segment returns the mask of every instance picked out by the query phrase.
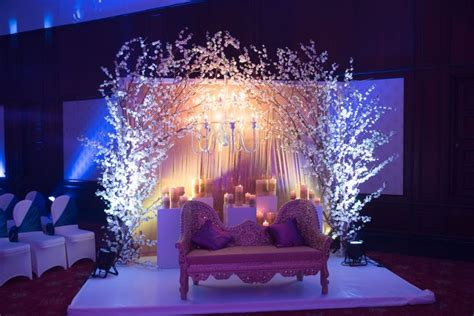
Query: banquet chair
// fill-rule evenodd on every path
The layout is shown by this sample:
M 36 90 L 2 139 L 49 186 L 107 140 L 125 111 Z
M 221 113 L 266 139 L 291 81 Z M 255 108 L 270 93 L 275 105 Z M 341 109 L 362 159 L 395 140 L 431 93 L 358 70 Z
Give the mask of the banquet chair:
M 13 212 L 13 218 L 18 230 L 18 241 L 30 244 L 31 254 L 31 261 L 33 272 L 38 278 L 47 270 L 56 266 L 60 266 L 66 269 L 67 267 L 65 245 L 65 239 L 61 236 L 53 236 L 44 234 L 41 230 L 40 215 L 40 211 L 33 205 L 32 201 L 24 200 L 17 203 Z
M 0 286 L 10 279 L 17 276 L 25 276 L 32 279 L 32 272 L 30 248 L 29 244 L 17 242 L 9 242 L 6 220 L 6 213 L 0 209 L 0 282 Z
M 14 207 L 18 201 L 18 200 L 14 194 L 10 193 L 5 193 L 1 195 L 0 196 L 0 207 L 5 213 L 6 211 L 7 220 L 9 220 L 13 219 L 13 211 Z
M 79 229 L 77 222 L 77 208 L 73 200 L 69 196 L 63 195 L 56 198 L 52 204 L 51 211 L 53 223 L 56 234 L 64 236 L 66 243 L 66 249 L 68 268 L 77 261 L 81 259 L 88 258 L 95 262 L 96 258 L 95 245 L 95 233 L 90 231 Z
M 37 191 L 29 191 L 25 197 L 25 200 L 31 200 L 33 203 L 40 211 L 41 216 L 48 216 L 50 212 L 49 211 L 47 207 L 47 201 L 43 194 L 41 192 Z

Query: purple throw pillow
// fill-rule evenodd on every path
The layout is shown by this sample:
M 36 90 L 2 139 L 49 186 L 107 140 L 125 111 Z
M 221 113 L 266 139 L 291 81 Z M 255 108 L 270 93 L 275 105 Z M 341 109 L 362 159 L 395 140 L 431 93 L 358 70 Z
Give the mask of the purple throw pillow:
M 300 246 L 304 245 L 304 240 L 299 231 L 297 227 L 296 219 L 292 218 L 281 224 L 275 224 L 268 227 L 268 230 L 273 240 L 276 247 L 287 247 Z
M 211 220 L 207 220 L 192 237 L 192 242 L 201 248 L 205 249 L 214 250 L 222 249 L 232 240 L 232 236 L 227 232 L 222 230 L 211 222 Z

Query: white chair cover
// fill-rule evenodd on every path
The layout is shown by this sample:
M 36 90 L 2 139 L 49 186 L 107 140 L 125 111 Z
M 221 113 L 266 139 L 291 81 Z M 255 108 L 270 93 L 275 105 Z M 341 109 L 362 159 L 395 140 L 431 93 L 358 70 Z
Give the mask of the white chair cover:
M 25 200 L 29 200 L 33 202 L 40 210 L 41 216 L 47 216 L 49 215 L 49 211 L 46 206 L 47 201 L 46 200 L 46 199 L 42 193 L 38 191 L 29 191 L 25 197 Z
M 79 229 L 76 218 L 77 214 L 77 209 L 73 200 L 69 196 L 63 195 L 56 198 L 51 207 L 51 213 L 56 234 L 64 236 L 66 240 L 66 248 L 68 267 L 81 259 L 87 258 L 92 260 L 95 262 L 96 258 L 95 241 L 95 236 L 93 232 L 85 230 Z
M 25 276 L 32 279 L 32 267 L 30 249 L 30 245 L 25 243 L 17 242 L 11 242 L 6 238 L 0 238 L 0 286 L 10 279 L 17 276 Z
M 0 196 L 0 209 L 4 210 L 7 214 L 7 219 L 12 219 L 13 209 L 17 201 L 17 199 L 14 194 L 10 193 L 5 193 L 1 195 Z
M 30 225 L 31 223 L 25 227 L 24 222 L 34 222 L 39 221 L 39 213 L 34 208 L 32 201 L 23 200 L 23 201 L 18 202 L 13 211 L 13 216 L 15 223 L 19 230 L 19 241 L 30 245 L 31 255 L 31 263 L 33 271 L 39 278 L 42 274 L 42 273 L 51 268 L 57 266 L 67 267 L 65 245 L 65 239 L 61 236 L 52 236 L 46 235 L 40 230 L 34 230 L 30 229 L 35 225 Z M 37 216 L 37 219 L 31 220 L 30 216 Z M 41 229 L 40 224 L 38 229 Z

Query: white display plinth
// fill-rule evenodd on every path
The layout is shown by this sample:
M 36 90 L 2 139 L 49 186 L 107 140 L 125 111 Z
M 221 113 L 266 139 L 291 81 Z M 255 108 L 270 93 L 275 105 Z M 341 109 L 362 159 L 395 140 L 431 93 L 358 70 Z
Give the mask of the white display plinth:
M 230 226 L 235 226 L 249 220 L 256 223 L 256 206 L 251 207 L 247 205 L 240 206 L 230 205 L 226 205 L 223 209 L 223 213 L 224 221 L 225 225 Z
M 318 218 L 319 226 L 322 233 L 323 231 L 323 209 L 321 204 L 319 203 L 317 204 L 315 204 L 316 209 L 316 213 Z
M 278 212 L 278 200 L 277 196 L 273 195 L 269 195 L 267 196 L 256 196 L 256 204 L 257 210 L 264 212 L 262 213 L 271 212 Z
M 204 203 L 214 208 L 214 201 L 213 197 L 195 197 L 191 200 L 203 202 Z
M 180 208 L 174 208 L 170 209 L 158 209 L 157 232 L 157 264 L 159 268 L 179 268 L 178 257 L 178 251 L 175 246 L 180 237 L 181 228 L 180 227 Z

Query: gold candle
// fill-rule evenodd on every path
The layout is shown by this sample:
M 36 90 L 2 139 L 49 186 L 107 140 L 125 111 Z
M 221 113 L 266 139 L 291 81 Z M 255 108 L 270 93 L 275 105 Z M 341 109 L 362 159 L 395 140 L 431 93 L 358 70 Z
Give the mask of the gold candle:
M 250 195 L 249 201 L 248 205 L 249 203 L 249 206 L 254 207 L 256 204 L 256 195 Z
M 168 195 L 164 195 L 166 196 L 163 196 L 162 201 L 162 207 L 165 209 L 169 209 L 170 207 L 170 197 Z
M 266 187 L 266 180 L 264 179 L 259 179 L 257 180 L 256 181 L 256 195 L 265 195 Z
M 262 225 L 264 221 L 264 213 L 262 211 L 258 210 L 257 209 L 256 215 L 256 219 L 258 224 Z
M 178 196 L 183 196 L 185 193 L 185 188 L 182 186 L 178 186 L 180 187 L 176 187 L 176 189 Z
M 194 197 L 199 197 L 200 192 L 199 179 L 194 179 L 196 180 L 193 180 L 194 193 Z
M 228 204 L 234 204 L 234 194 L 229 193 L 228 196 Z
M 267 220 L 269 224 L 273 224 L 273 221 L 274 223 L 276 217 L 276 213 L 274 212 L 266 212 L 265 214 L 266 222 Z
M 305 184 L 301 184 L 300 187 L 300 199 L 306 199 L 304 200 L 308 199 L 308 190 L 306 185 Z
M 270 195 L 276 195 L 276 179 L 274 178 L 272 178 L 268 180 L 268 191 Z
M 205 187 L 204 192 L 206 197 L 212 196 L 213 188 L 213 179 L 206 179 L 205 182 Z
M 290 193 L 290 198 L 291 200 L 295 200 L 296 198 L 296 193 L 293 189 Z
M 235 187 L 235 202 L 236 206 L 242 206 L 244 198 L 243 191 L 243 186 L 241 185 L 239 185 Z
M 199 179 L 199 194 L 200 192 L 199 196 L 204 196 L 205 192 L 205 180 L 203 179 Z
M 181 195 L 179 198 L 179 206 L 182 207 L 188 200 L 187 196 L 185 195 Z
M 178 208 L 179 206 L 179 199 L 178 190 L 175 189 L 177 188 L 170 188 L 171 204 L 171 208 Z
M 251 194 L 247 192 L 246 194 L 245 192 L 245 204 L 249 205 L 250 204 L 250 200 Z

